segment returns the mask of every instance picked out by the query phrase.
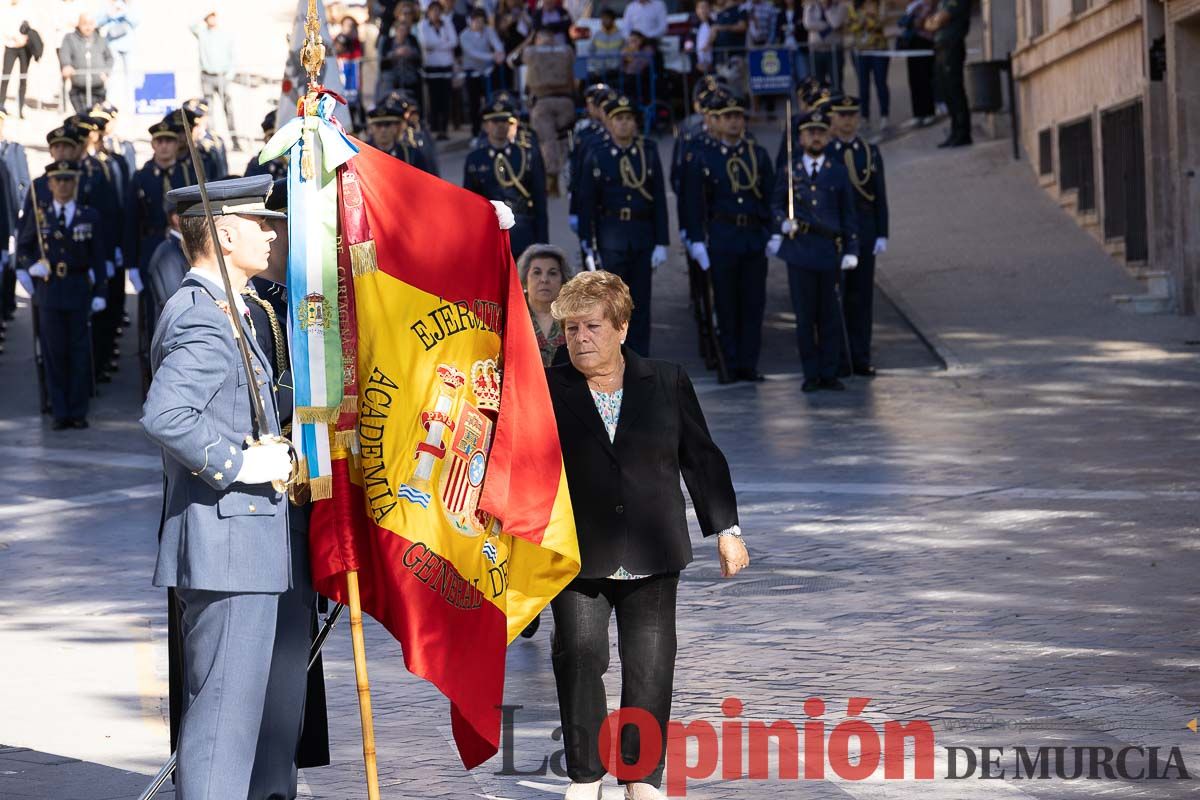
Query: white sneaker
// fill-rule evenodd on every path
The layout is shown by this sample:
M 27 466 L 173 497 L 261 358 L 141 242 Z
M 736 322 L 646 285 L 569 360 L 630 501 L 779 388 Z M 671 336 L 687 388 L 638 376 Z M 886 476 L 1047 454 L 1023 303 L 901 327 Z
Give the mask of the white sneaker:
M 647 783 L 641 782 L 626 784 L 626 789 L 625 796 L 626 800 L 666 800 L 666 796 L 657 788 Z
M 586 783 L 571 783 L 564 796 L 564 800 L 600 800 L 602 789 L 602 780 L 595 780 L 597 781 Z

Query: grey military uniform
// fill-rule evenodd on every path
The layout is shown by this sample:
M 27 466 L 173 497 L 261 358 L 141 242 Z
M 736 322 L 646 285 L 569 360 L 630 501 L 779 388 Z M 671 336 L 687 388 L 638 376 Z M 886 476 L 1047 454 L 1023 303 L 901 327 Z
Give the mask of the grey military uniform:
M 167 484 L 166 517 L 154 580 L 155 586 L 219 591 L 282 592 L 290 587 L 290 560 L 286 497 L 266 485 L 234 484 L 234 479 L 241 467 L 245 438 L 254 430 L 246 377 L 228 316 L 215 302 L 225 291 L 193 270 L 165 306 L 150 347 L 154 380 L 146 399 L 142 423 L 151 439 L 162 447 Z M 278 433 L 279 424 L 271 387 L 271 366 L 244 320 L 241 327 L 252 349 L 257 387 L 268 414 L 269 433 Z
M 234 312 L 251 347 L 254 375 L 247 376 L 233 337 L 231 317 L 216 303 L 226 295 L 212 280 L 192 270 L 164 308 L 150 348 L 154 377 L 145 403 L 142 423 L 149 436 L 162 447 L 166 484 L 165 511 L 154 584 L 175 589 L 180 609 L 185 703 L 179 735 L 177 789 L 181 800 L 295 796 L 295 747 L 300 721 L 293 708 L 304 703 L 304 668 L 309 618 L 280 611 L 291 602 L 294 570 L 287 498 L 267 485 L 234 484 L 241 466 L 245 439 L 253 430 L 249 388 L 252 379 L 266 407 L 270 433 L 278 433 L 279 421 L 273 397 L 271 362 L 262 352 L 247 321 Z M 297 636 L 279 637 L 278 632 L 301 624 Z

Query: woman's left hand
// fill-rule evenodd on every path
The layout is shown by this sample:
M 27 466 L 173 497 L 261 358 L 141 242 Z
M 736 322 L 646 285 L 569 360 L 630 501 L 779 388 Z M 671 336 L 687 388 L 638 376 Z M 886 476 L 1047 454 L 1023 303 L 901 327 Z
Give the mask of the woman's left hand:
M 723 577 L 732 577 L 750 564 L 750 557 L 743 541 L 739 536 L 718 536 L 718 548 L 721 567 Z

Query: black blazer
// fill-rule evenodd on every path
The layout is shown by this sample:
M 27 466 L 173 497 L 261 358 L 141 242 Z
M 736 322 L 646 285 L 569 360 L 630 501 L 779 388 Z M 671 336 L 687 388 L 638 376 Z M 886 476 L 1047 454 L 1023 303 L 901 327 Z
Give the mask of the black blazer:
M 560 438 L 582 560 L 580 578 L 606 578 L 621 565 L 634 574 L 660 574 L 680 571 L 693 559 L 680 477 L 685 481 L 704 536 L 711 536 L 738 524 L 736 499 L 728 463 L 710 436 L 695 391 L 682 366 L 641 358 L 625 347 L 624 397 L 614 442 L 610 442 L 584 376 L 569 363 L 546 369 Z

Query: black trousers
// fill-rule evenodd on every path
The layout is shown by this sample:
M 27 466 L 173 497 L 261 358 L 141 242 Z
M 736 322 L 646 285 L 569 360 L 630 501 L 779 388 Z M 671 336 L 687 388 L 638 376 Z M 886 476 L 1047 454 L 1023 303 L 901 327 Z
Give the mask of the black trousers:
M 8 268 L 0 271 L 0 315 L 5 320 L 10 319 L 16 310 L 15 290 L 17 282 L 15 266 L 10 264 Z
M 841 278 L 839 270 L 811 270 L 789 265 L 788 270 L 790 294 L 796 318 L 798 348 L 805 380 L 833 379 L 837 375 L 844 339 L 843 323 L 838 298 L 838 285 Z
M 935 115 L 934 93 L 934 58 L 928 56 L 905 58 L 913 117 L 918 118 L 931 117 Z M 917 38 L 911 41 L 908 49 L 932 49 L 933 44 L 930 40 Z
M 6 103 L 9 84 L 14 65 L 19 65 L 19 70 L 17 90 L 18 102 L 18 111 L 23 117 L 27 86 L 27 75 L 30 62 L 30 55 L 27 48 L 12 48 L 6 47 L 4 52 L 2 69 L 4 78 L 0 81 L 0 104 Z
M 489 93 L 488 89 L 490 75 L 476 75 L 468 74 L 465 80 L 468 100 L 467 116 L 470 121 L 472 136 L 479 136 L 481 131 L 481 115 L 484 101 Z
M 563 730 L 568 775 L 573 782 L 598 781 L 606 772 L 598 751 L 599 731 L 608 713 L 603 677 L 609 666 L 609 620 L 615 609 L 622 676 L 621 708 L 640 708 L 650 713 L 658 724 L 663 743 L 656 764 L 646 777 L 623 782 L 645 782 L 660 787 L 664 766 L 667 728 L 670 716 L 677 645 L 675 613 L 679 573 L 673 573 L 634 580 L 576 579 L 551 602 L 555 628 L 552 637 L 552 659 Z M 620 734 L 620 758 L 627 764 L 637 763 L 641 745 L 638 728 L 627 725 Z
M 768 268 L 768 258 L 761 252 L 746 254 L 724 254 L 713 251 L 711 260 L 714 302 L 717 318 L 718 338 L 727 368 L 732 371 L 756 371 L 761 350 L 762 328 L 766 299 L 766 284 Z
M 89 313 L 88 309 L 70 310 L 40 308 L 40 335 L 45 364 L 46 379 L 53 417 L 57 421 L 87 418 L 92 377 L 90 373 Z
M 652 277 L 651 258 L 654 244 L 650 243 L 645 249 L 629 250 L 600 250 L 601 265 L 603 269 L 619 276 L 629 287 L 634 306 L 630 323 L 626 344 L 642 357 L 649 357 L 651 335 L 650 324 L 650 312 L 652 288 Z
M 863 239 L 864 252 L 859 255 L 858 266 L 852 270 L 845 271 L 843 275 L 843 308 L 849 346 L 850 367 L 863 367 L 871 365 L 871 349 L 873 318 L 874 283 L 876 260 L 871 249 L 875 240 L 871 239 L 869 243 Z
M 935 53 L 935 69 L 942 97 L 947 106 L 951 122 L 951 135 L 956 138 L 970 140 L 971 136 L 970 112 L 964 84 L 965 43 L 961 41 L 936 44 Z
M 429 96 L 429 119 L 431 130 L 436 134 L 446 134 L 449 125 L 452 85 L 451 68 L 425 67 L 426 83 Z

